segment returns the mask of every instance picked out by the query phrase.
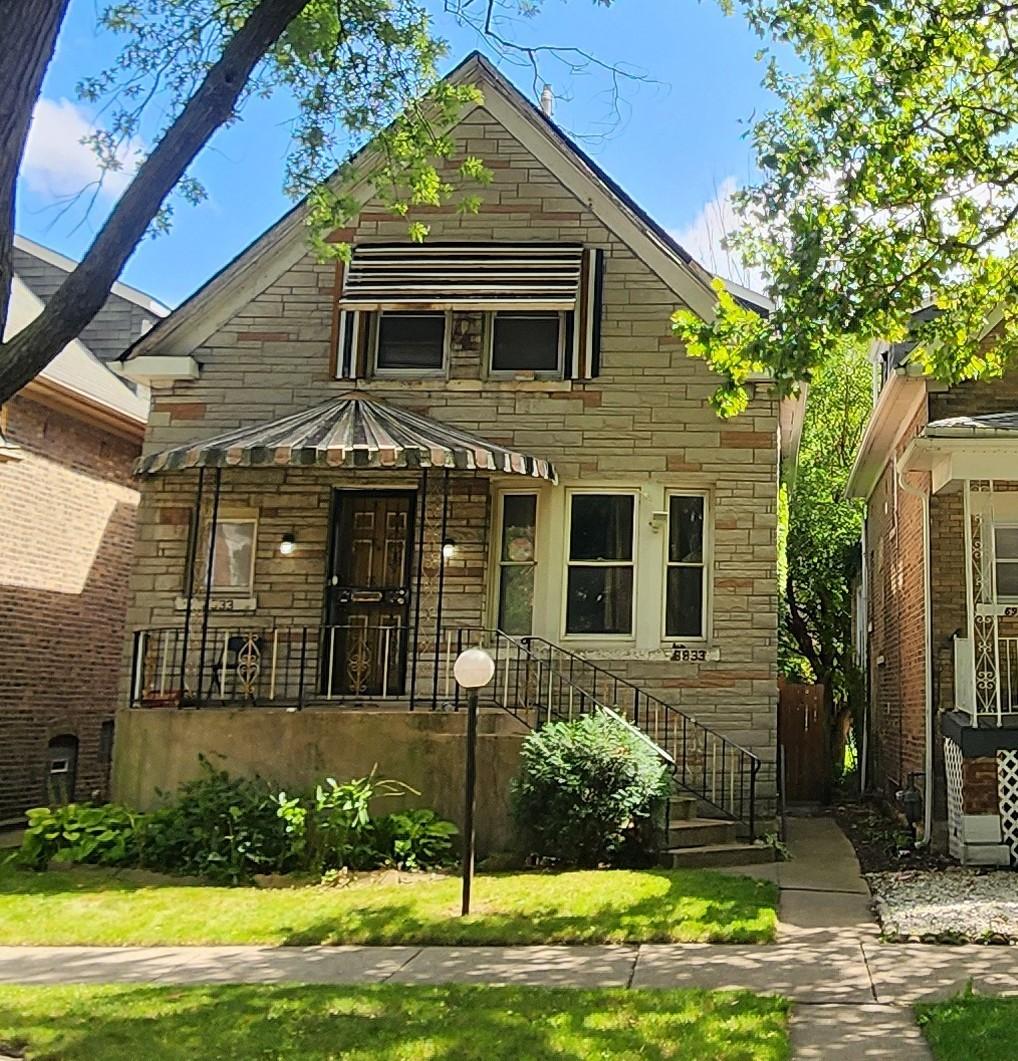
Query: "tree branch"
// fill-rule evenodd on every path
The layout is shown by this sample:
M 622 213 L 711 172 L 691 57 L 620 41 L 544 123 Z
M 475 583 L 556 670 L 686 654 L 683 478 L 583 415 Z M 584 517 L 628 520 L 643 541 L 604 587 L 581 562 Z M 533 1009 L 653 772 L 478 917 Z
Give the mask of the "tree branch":
M 230 118 L 254 68 L 303 8 L 308 0 L 262 0 L 229 42 L 189 101 L 139 169 L 79 265 L 66 278 L 36 319 L 0 347 L 0 402 L 7 400 L 42 370 L 56 354 L 88 324 L 103 305 L 115 280 L 167 197 L 211 135 Z

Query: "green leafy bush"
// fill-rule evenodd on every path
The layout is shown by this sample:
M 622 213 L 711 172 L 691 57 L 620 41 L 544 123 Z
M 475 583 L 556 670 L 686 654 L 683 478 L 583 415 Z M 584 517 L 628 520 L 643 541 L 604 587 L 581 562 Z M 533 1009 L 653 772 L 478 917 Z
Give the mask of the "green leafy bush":
M 139 839 L 138 825 L 142 816 L 118 805 L 98 806 L 72 803 L 51 808 L 34 808 L 27 812 L 28 825 L 16 858 L 21 864 L 38 869 L 44 868 L 52 860 L 92 864 L 115 865 L 129 863 L 136 858 Z
M 453 862 L 454 850 L 454 838 L 459 831 L 453 823 L 439 818 L 434 811 L 426 809 L 414 809 L 392 813 L 375 821 L 376 844 L 386 863 L 405 870 L 421 870 L 439 868 Z
M 368 777 L 342 782 L 330 777 L 310 791 L 289 796 L 258 778 L 240 778 L 216 769 L 202 756 L 200 777 L 181 785 L 175 797 L 166 806 L 143 815 L 117 805 L 75 804 L 29 811 L 29 825 L 16 858 L 22 865 L 43 870 L 51 860 L 109 865 L 134 866 L 202 878 L 214 883 L 233 884 L 249 881 L 255 874 L 304 870 L 321 874 L 340 869 L 363 870 L 392 865 L 408 869 L 431 868 L 448 862 L 456 827 L 428 810 L 414 810 L 373 818 L 370 809 L 372 799 L 418 794 L 401 782 Z
M 338 868 L 369 869 L 385 864 L 386 853 L 378 842 L 376 823 L 370 818 L 371 799 L 416 793 L 402 782 L 376 779 L 373 771 L 368 777 L 341 783 L 330 777 L 316 787 L 310 795 L 289 796 L 283 791 L 276 796 L 277 816 L 284 821 L 291 850 L 304 867 L 319 873 Z
M 260 778 L 231 777 L 226 771 L 218 771 L 202 757 L 202 775 L 180 786 L 177 796 L 171 804 L 146 816 L 142 826 L 140 860 L 147 868 L 201 877 L 217 883 L 239 883 L 257 873 L 284 872 L 299 865 L 283 822 L 279 819 L 273 789 Z
M 512 790 L 515 820 L 530 854 L 568 866 L 594 867 L 603 864 L 630 865 L 647 860 L 654 846 L 654 817 L 668 791 L 667 771 L 661 759 L 647 743 L 620 720 L 605 714 L 594 714 L 569 722 L 552 723 L 525 738 L 521 752 L 521 770 Z

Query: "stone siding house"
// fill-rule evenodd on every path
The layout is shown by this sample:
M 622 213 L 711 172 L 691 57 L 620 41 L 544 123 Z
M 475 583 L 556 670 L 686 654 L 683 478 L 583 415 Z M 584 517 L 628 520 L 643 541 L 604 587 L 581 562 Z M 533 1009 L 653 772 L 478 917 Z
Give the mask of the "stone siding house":
M 892 800 L 910 786 L 923 793 L 925 833 L 965 864 L 1009 865 L 1018 860 L 1018 444 L 1018 379 L 1012 371 L 1002 378 L 943 386 L 925 377 L 909 360 L 909 343 L 874 349 L 876 403 L 849 485 L 851 495 L 866 499 L 863 578 L 859 600 L 858 642 L 868 680 L 867 766 L 872 784 Z M 992 325 L 983 341 L 993 343 Z
M 420 212 L 431 232 L 419 246 L 373 196 L 370 148 L 358 156 L 349 188 L 361 210 L 334 239 L 352 246 L 349 263 L 319 263 L 309 252 L 299 206 L 131 348 L 123 369 L 154 388 L 153 409 L 145 440 L 122 704 L 116 755 L 117 792 L 137 803 L 195 771 L 197 752 L 291 783 L 323 770 L 398 774 L 450 817 L 458 817 L 461 768 L 445 752 L 460 745 L 451 663 L 460 649 L 481 642 L 496 659 L 496 677 L 484 694 L 490 746 L 480 768 L 502 816 L 521 727 L 606 708 L 624 716 L 660 749 L 688 790 L 748 831 L 775 812 L 775 721 L 777 690 L 777 499 L 781 460 L 794 455 L 802 402 L 779 402 L 761 378 L 745 416 L 726 424 L 707 405 L 717 380 L 673 338 L 668 317 L 679 305 L 713 313 L 712 278 L 541 112 L 475 54 L 449 76 L 481 87 L 484 100 L 466 109 L 451 130 L 450 179 L 466 154 L 479 155 L 494 174 L 476 214 L 445 208 Z
M 167 310 L 135 289 L 120 284 L 87 330 L 88 339 L 71 342 L 34 381 L 0 409 L 0 731 L 0 825 L 20 821 L 26 809 L 54 799 L 85 799 L 107 793 L 112 752 L 114 712 L 138 494 L 132 474 L 143 437 L 148 401 L 109 368 L 89 344 L 94 343 L 107 358 L 137 338 Z M 26 326 L 75 263 L 20 237 L 15 237 L 10 333 Z

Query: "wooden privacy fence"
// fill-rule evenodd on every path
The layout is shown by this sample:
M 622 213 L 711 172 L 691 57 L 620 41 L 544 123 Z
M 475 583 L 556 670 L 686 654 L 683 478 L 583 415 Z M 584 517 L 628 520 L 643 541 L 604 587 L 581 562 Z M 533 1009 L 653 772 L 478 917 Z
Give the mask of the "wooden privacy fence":
M 784 761 L 784 802 L 816 802 L 826 799 L 829 773 L 827 742 L 824 720 L 824 686 L 820 684 L 794 684 L 781 681 L 779 685 L 778 739 Z

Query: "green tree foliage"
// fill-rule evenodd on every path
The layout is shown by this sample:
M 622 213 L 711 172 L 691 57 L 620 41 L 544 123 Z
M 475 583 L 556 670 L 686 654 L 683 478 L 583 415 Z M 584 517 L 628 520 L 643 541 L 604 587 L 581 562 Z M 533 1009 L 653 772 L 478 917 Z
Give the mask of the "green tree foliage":
M 869 361 L 859 349 L 848 348 L 817 371 L 809 395 L 797 475 L 790 495 L 782 641 L 783 669 L 787 675 L 822 682 L 827 690 L 826 703 L 835 751 L 848 718 L 857 711 L 860 688 L 852 651 L 852 583 L 860 568 L 859 542 L 863 515 L 863 502 L 845 497 L 845 489 L 871 407 L 872 371 Z
M 755 366 L 767 366 L 786 392 L 835 355 L 844 337 L 902 339 L 915 309 L 934 302 L 940 312 L 918 329 L 916 357 L 930 373 L 947 382 L 997 375 L 1018 346 L 1018 303 L 1015 299 L 1018 229 L 1018 13 L 1010 2 L 960 0 L 742 0 L 747 18 L 763 37 L 779 44 L 781 61 L 771 58 L 764 84 L 778 96 L 779 106 L 756 123 L 753 137 L 761 178 L 741 199 L 745 225 L 731 240 L 749 261 L 766 271 L 778 309 L 766 319 L 754 317 L 733 301 L 722 301 L 716 323 L 704 327 L 686 313 L 676 319 L 676 330 L 725 377 L 714 401 L 722 415 L 737 413 L 745 404 L 744 377 Z M 999 341 L 987 352 L 979 339 L 999 314 Z

